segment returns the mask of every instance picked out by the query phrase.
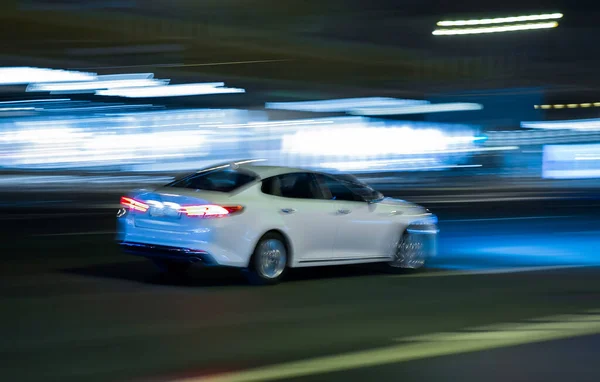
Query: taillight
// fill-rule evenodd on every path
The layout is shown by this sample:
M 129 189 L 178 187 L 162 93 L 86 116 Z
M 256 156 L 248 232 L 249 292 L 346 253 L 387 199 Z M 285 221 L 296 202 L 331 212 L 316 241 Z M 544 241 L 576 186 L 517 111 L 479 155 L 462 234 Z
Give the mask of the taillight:
M 129 197 L 121 197 L 121 198 L 120 202 L 123 207 L 127 209 L 132 210 L 143 212 L 145 212 L 149 209 L 149 205 Z
M 208 205 L 192 205 L 190 206 L 185 206 L 181 207 L 180 212 L 190 217 L 205 217 L 209 218 L 214 217 L 222 217 L 243 211 L 243 206 L 230 206 Z

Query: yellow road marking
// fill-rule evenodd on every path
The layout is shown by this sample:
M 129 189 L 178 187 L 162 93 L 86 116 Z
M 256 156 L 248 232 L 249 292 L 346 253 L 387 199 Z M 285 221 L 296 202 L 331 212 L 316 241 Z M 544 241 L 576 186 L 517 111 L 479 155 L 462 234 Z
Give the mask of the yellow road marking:
M 457 354 L 518 345 L 600 333 L 600 314 L 585 314 L 583 315 L 564 315 L 541 318 L 536 322 L 494 325 L 482 328 L 491 330 L 495 327 L 498 331 L 440 333 L 416 337 L 399 339 L 403 341 L 410 340 L 417 342 L 406 343 L 375 349 L 285 363 L 213 376 L 180 379 L 172 382 L 253 382 L 278 380 L 369 367 L 447 355 Z

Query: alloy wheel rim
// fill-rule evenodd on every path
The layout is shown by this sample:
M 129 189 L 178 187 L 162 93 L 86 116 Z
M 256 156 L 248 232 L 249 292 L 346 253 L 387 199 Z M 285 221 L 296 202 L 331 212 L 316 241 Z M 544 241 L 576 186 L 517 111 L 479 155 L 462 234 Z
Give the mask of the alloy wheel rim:
M 259 261 L 259 271 L 262 276 L 269 279 L 274 279 L 280 276 L 284 271 L 287 261 L 287 255 L 285 247 L 281 241 L 274 239 L 269 239 L 260 244 L 258 253 Z
M 412 235 L 409 234 L 404 236 L 402 240 L 398 244 L 394 261 L 392 261 L 391 266 L 399 268 L 405 268 L 414 269 L 421 268 L 425 262 L 425 257 L 423 243 Z

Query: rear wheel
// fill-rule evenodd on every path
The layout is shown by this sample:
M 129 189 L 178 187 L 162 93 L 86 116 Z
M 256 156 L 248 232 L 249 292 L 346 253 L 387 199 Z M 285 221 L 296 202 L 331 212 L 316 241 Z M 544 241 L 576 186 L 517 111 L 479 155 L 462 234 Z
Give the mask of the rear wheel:
M 157 259 L 152 259 L 153 263 L 157 266 L 162 273 L 168 276 L 173 277 L 185 277 L 189 268 L 191 264 L 184 262 L 180 262 L 171 260 Z
M 283 238 L 279 233 L 271 232 L 264 235 L 258 243 L 253 254 L 248 267 L 245 271 L 245 273 L 250 283 L 256 285 L 270 285 L 278 283 L 285 273 L 288 262 L 288 254 L 287 247 Z
M 401 237 L 396 247 L 394 259 L 386 264 L 387 271 L 400 272 L 407 270 L 414 270 L 424 268 L 426 261 L 426 253 L 423 241 L 419 239 L 418 235 L 411 234 L 408 232 L 404 232 Z

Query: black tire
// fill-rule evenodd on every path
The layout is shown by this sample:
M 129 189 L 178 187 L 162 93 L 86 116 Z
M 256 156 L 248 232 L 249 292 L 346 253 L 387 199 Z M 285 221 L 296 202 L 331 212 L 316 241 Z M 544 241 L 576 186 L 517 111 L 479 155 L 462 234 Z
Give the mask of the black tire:
M 152 261 L 157 267 L 161 273 L 169 277 L 186 277 L 189 269 L 191 265 L 190 263 L 170 260 L 158 259 L 153 259 Z
M 289 258 L 289 251 L 285 240 L 281 234 L 274 232 L 268 232 L 260 239 L 256 246 L 248 266 L 244 271 L 244 273 L 249 283 L 253 285 L 273 285 L 277 284 L 282 280 L 287 270 Z M 268 245 L 274 245 L 273 251 L 283 251 L 283 258 L 280 257 L 274 269 L 274 271 L 270 276 L 264 269 L 261 263 L 264 259 L 265 254 L 263 252 Z

